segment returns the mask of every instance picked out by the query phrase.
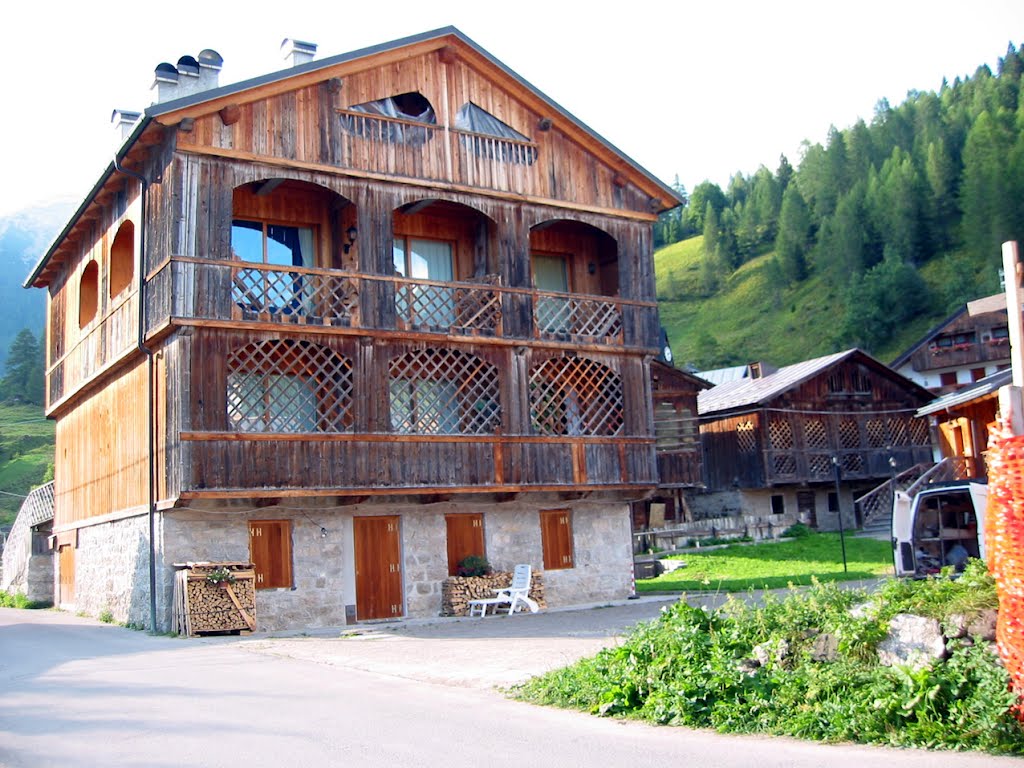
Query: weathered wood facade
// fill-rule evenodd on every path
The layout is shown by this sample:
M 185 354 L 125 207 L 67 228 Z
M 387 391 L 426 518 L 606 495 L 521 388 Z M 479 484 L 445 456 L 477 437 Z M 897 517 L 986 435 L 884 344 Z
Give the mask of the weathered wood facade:
M 777 514 L 791 496 L 811 520 L 822 516 L 815 511 L 814 488 L 833 489 L 837 461 L 844 491 L 864 491 L 896 472 L 933 460 L 927 421 L 914 415 L 917 409 L 931 398 L 931 394 L 857 349 L 785 367 L 767 377 L 724 384 L 702 394 L 700 401 L 701 432 L 707 487 L 713 491 L 744 492 L 766 489 L 763 500 L 750 503 L 752 507 L 771 501 Z M 837 515 L 839 502 L 832 498 L 830 512 Z
M 665 187 L 454 30 L 448 29 L 156 105 L 147 111 L 107 172 L 28 281 L 49 291 L 47 412 L 58 421 L 56 529 L 136 514 L 151 502 L 164 511 L 212 500 L 318 498 L 356 504 L 370 499 L 433 498 L 486 493 L 495 501 L 528 492 L 579 494 L 601 492 L 620 502 L 648 492 L 657 480 L 649 362 L 658 342 L 651 227 L 657 213 L 680 202 Z M 145 492 L 151 470 L 155 499 Z

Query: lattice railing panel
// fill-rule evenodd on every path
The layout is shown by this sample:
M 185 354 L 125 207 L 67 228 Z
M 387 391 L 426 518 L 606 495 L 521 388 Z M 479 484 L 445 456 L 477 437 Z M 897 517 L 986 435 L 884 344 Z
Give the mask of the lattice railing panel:
M 275 340 L 252 343 L 231 352 L 228 359 L 227 396 L 227 422 L 233 430 L 244 432 L 342 432 L 351 427 L 352 377 L 351 366 L 347 360 L 326 347 L 303 341 Z
M 598 299 L 539 295 L 535 303 L 535 321 L 539 334 L 549 336 L 577 335 L 601 339 L 618 338 L 622 331 L 622 318 L 620 310 L 614 303 Z
M 475 356 L 454 350 L 426 349 L 405 354 L 390 361 L 389 384 L 392 429 L 396 432 L 410 434 L 493 434 L 501 427 L 500 388 L 497 367 Z
M 818 478 L 831 476 L 833 471 L 832 458 L 831 454 L 810 454 L 808 457 L 808 470 L 811 475 Z
M 886 446 L 886 436 L 884 424 L 880 419 L 870 419 L 866 421 L 865 428 L 868 440 L 869 447 L 874 448 L 881 448 Z
M 739 422 L 736 429 L 737 447 L 740 454 L 747 455 L 753 455 L 756 451 L 756 437 L 754 425 L 752 421 L 747 420 Z
M 773 468 L 775 476 L 790 476 L 796 474 L 796 458 L 791 454 L 777 454 L 773 456 Z
M 358 287 L 354 279 L 334 275 L 263 270 L 254 268 L 240 268 L 235 272 L 232 282 L 232 301 L 244 311 L 258 315 L 269 314 L 314 319 L 325 324 L 340 323 L 350 324 L 358 309 Z
M 791 423 L 785 418 L 773 417 L 769 423 L 769 439 L 772 449 L 777 450 L 791 450 L 794 446 L 793 431 Z
M 531 420 L 537 433 L 552 435 L 616 435 L 623 429 L 623 397 L 621 379 L 612 369 L 598 362 L 584 358 L 554 358 L 535 368 L 530 377 Z
M 909 434 L 907 420 L 901 416 L 896 416 L 887 418 L 887 423 L 889 432 L 890 444 L 894 446 L 905 446 L 909 444 Z
M 930 445 L 930 439 L 928 426 L 925 420 L 920 418 L 910 418 L 909 423 L 909 431 L 912 444 L 916 446 L 926 446 Z
M 857 474 L 864 472 L 864 461 L 862 455 L 858 453 L 852 453 L 848 454 L 844 454 L 841 459 L 841 466 L 844 473 Z
M 842 449 L 855 449 L 860 447 L 860 436 L 858 424 L 856 420 L 852 418 L 842 418 L 839 423 L 839 444 Z
M 805 447 L 812 450 L 819 449 L 825 449 L 829 447 L 828 432 L 824 421 L 819 419 L 812 419 L 804 421 L 803 426 Z

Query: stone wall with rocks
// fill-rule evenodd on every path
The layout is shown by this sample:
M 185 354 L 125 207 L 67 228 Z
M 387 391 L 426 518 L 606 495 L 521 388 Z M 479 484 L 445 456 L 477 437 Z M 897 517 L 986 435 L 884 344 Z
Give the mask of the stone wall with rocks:
M 80 528 L 78 534 L 78 545 L 75 551 L 75 609 L 88 615 L 98 616 L 108 611 L 116 622 L 149 626 L 149 589 L 148 518 L 144 515 Z
M 486 556 L 495 570 L 510 571 L 519 563 L 528 563 L 537 571 L 544 570 L 539 511 L 543 509 L 569 509 L 573 536 L 573 568 L 545 571 L 545 600 L 552 607 L 628 598 L 632 588 L 632 561 L 628 504 L 585 500 L 566 502 L 556 496 L 529 495 L 528 499 L 499 503 L 462 498 L 433 503 L 369 501 L 358 505 L 338 505 L 333 499 L 291 500 L 258 508 L 252 500 L 191 503 L 189 507 L 163 511 L 157 515 L 157 629 L 170 630 L 175 563 L 210 561 L 244 561 L 249 559 L 249 520 L 291 520 L 293 585 L 289 588 L 257 590 L 256 619 L 259 630 L 337 627 L 356 619 L 353 518 L 364 515 L 397 515 L 400 523 L 405 617 L 433 617 L 442 613 L 442 588 L 448 576 L 445 514 L 476 513 L 483 514 Z M 146 515 L 80 528 L 76 557 L 76 608 L 94 616 L 109 610 L 116 621 L 149 625 L 148 568 L 148 525 Z

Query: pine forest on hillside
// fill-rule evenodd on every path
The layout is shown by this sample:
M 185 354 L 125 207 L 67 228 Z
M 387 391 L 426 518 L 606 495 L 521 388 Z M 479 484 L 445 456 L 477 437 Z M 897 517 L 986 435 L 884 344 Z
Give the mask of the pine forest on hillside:
M 733 175 L 726 191 L 706 180 L 686 195 L 687 205 L 663 215 L 656 227 L 658 290 L 662 317 L 678 360 L 704 369 L 762 359 L 781 365 L 857 345 L 887 362 L 963 302 L 999 291 L 1000 243 L 1024 238 L 1024 53 L 1010 44 L 995 73 L 983 65 L 971 77 L 943 83 L 938 92 L 912 92 L 898 107 L 879 101 L 870 124 L 861 120 L 847 130 L 830 129 L 825 145 L 805 143 L 797 168 L 783 155 L 775 172 L 762 166 L 752 176 Z

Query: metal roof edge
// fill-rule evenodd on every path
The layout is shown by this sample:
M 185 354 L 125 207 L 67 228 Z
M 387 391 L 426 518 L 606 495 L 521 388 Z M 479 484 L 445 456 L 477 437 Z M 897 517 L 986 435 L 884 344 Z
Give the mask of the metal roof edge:
M 115 163 L 113 159 L 103 172 L 65 225 L 54 238 L 22 284 L 22 288 L 31 288 L 53 255 L 57 247 L 69 233 L 94 200 L 96 196 L 115 171 Z M 119 149 L 115 151 L 114 158 L 119 161 L 124 157 L 144 130 L 150 124 L 151 120 L 148 116 L 143 115 L 136 123 L 132 131 L 124 141 Z
M 620 158 L 632 169 L 646 178 L 659 188 L 668 200 L 676 203 L 663 210 L 669 210 L 685 203 L 674 190 L 601 135 L 584 123 L 538 88 L 523 78 L 454 26 L 449 26 L 317 60 L 187 96 L 148 107 L 145 111 L 146 116 L 154 118 L 186 108 L 300 75 L 434 39 L 446 37 L 456 38 L 516 82 L 532 92 L 580 130 L 588 134 Z

